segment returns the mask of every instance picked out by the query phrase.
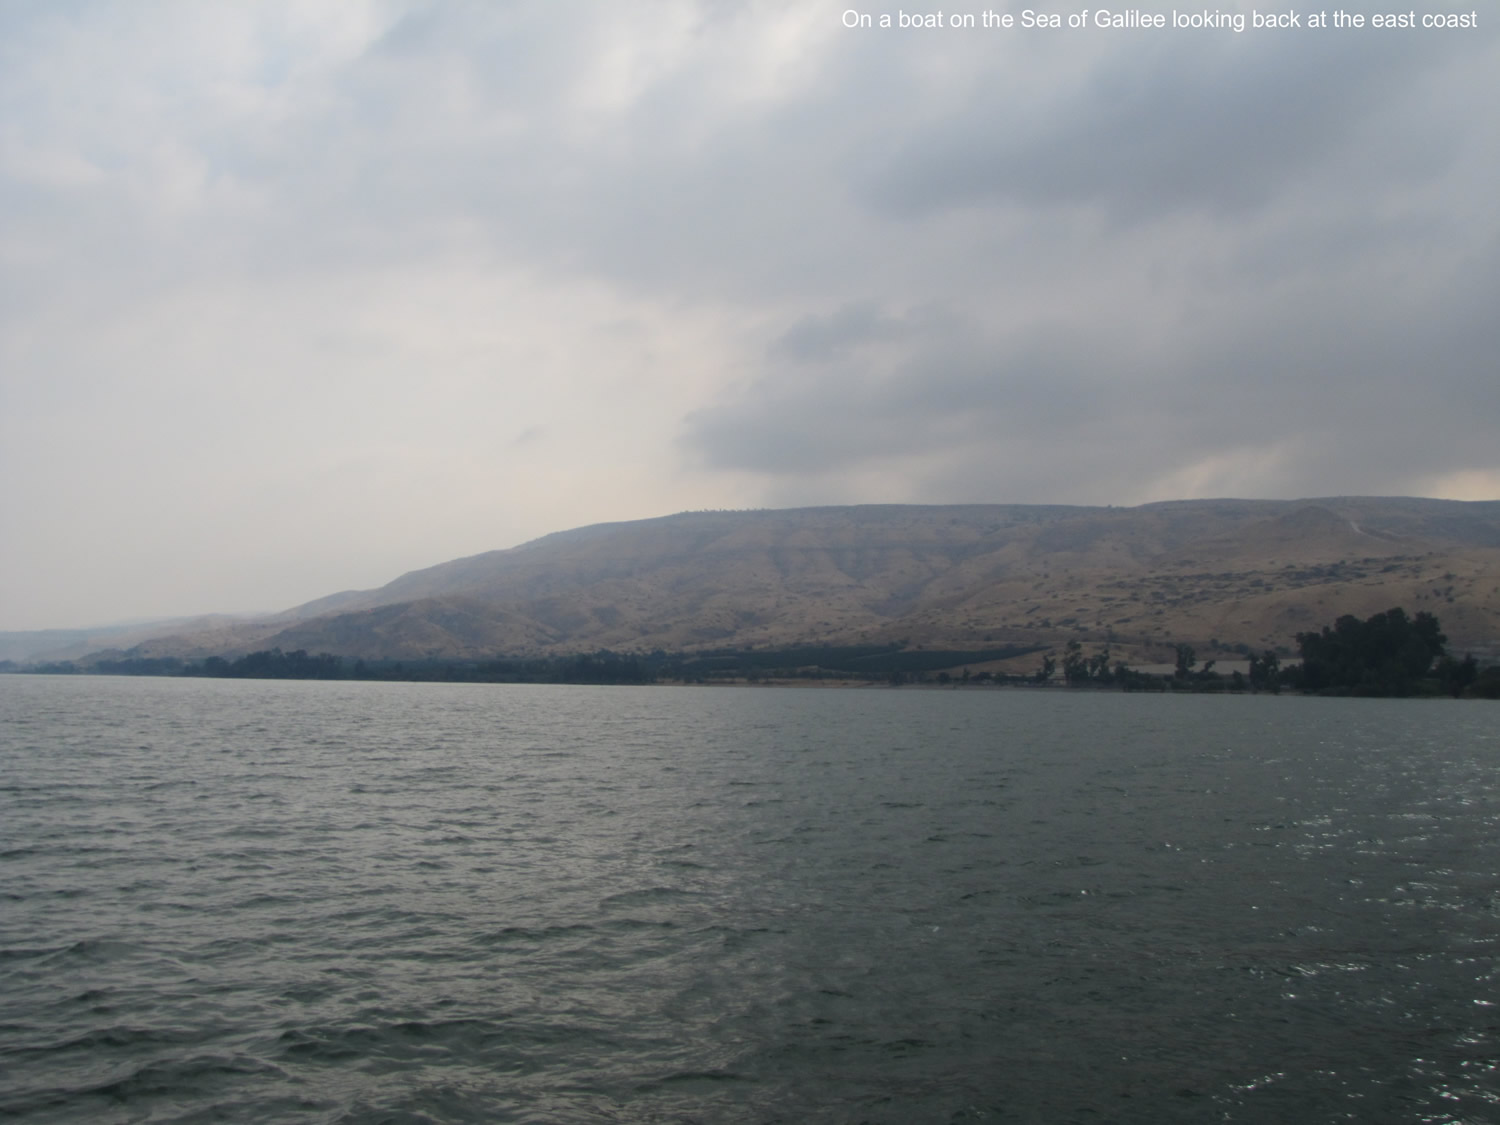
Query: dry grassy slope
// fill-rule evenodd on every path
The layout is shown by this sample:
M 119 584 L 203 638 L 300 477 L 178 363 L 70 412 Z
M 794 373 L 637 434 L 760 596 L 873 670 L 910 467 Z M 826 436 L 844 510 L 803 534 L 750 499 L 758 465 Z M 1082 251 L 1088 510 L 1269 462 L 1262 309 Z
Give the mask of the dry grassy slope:
M 1173 642 L 1291 646 L 1296 632 L 1327 623 L 1342 612 L 1365 615 L 1397 605 L 1436 612 L 1456 646 L 1490 646 L 1500 641 L 1500 504 L 1409 499 L 1341 498 L 1306 501 L 1182 501 L 1130 509 L 1021 506 L 880 506 L 680 515 L 579 529 L 404 575 L 380 590 L 339 594 L 238 632 L 152 643 L 143 652 L 237 652 L 274 645 L 368 657 L 466 657 L 510 653 L 904 640 L 929 647 L 1111 641 L 1119 653 L 1139 661 L 1164 658 Z

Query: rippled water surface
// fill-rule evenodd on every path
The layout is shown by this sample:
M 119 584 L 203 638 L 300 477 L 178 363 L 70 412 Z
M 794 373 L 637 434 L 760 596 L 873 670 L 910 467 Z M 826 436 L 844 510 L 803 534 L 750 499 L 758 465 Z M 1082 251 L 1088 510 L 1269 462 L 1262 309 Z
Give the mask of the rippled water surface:
M 1500 998 L 1494 960 L 1500 935 L 1500 709 L 1481 703 L 1126 696 L 1044 692 L 538 687 L 20 677 L 0 677 L 0 1116 L 27 1122 L 1163 1122 L 1492 1122 L 1500 1119 Z

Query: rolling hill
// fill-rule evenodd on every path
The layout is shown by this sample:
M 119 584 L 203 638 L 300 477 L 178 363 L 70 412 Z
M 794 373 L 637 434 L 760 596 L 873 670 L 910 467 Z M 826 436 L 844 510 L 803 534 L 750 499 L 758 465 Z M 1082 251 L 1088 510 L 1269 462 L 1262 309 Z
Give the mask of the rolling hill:
M 783 510 L 698 512 L 580 528 L 405 574 L 377 590 L 343 592 L 273 616 L 146 640 L 127 651 L 134 656 L 230 656 L 272 647 L 371 659 L 469 658 L 598 650 L 636 651 L 892 642 L 936 648 L 1107 642 L 1135 661 L 1163 660 L 1175 641 L 1193 643 L 1204 653 L 1292 645 L 1295 635 L 1350 612 L 1362 616 L 1397 605 L 1437 613 L 1455 648 L 1492 654 L 1500 638 L 1500 503 L 1400 498 L 1332 498 L 1296 501 L 1192 500 L 1128 508 L 1006 505 L 833 507 Z

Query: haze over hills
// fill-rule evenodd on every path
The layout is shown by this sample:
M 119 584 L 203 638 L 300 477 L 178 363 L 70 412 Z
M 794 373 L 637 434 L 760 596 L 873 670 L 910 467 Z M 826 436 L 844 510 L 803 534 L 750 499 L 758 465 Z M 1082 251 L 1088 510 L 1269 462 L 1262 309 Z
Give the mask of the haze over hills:
M 0 631 L 0 661 L 20 663 L 73 660 L 108 647 L 114 649 L 135 645 L 151 638 L 201 632 L 256 618 L 255 614 L 215 615 L 146 620 L 84 628 Z
M 633 522 L 594 525 L 408 573 L 378 589 L 335 594 L 274 616 L 145 640 L 128 651 L 135 656 L 231 656 L 273 647 L 370 659 L 475 658 L 487 656 L 840 643 L 896 643 L 937 648 L 1108 642 L 1139 661 L 1165 658 L 1172 644 L 1186 640 L 1205 652 L 1293 645 L 1295 635 L 1349 612 L 1363 616 L 1397 605 L 1436 613 L 1456 650 L 1492 651 L 1500 637 L 1500 503 L 1358 497 L 1292 501 L 1192 500 L 1128 508 L 1007 505 L 833 507 L 785 510 L 692 512 Z

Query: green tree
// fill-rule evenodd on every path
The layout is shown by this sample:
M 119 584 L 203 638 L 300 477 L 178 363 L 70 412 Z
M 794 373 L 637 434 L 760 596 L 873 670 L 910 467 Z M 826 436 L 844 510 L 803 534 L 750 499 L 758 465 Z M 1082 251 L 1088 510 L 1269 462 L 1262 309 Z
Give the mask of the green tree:
M 1070 685 L 1085 682 L 1089 679 L 1088 661 L 1082 652 L 1081 644 L 1075 639 L 1068 642 L 1063 661 L 1064 680 Z
M 1039 684 L 1045 684 L 1049 682 L 1056 669 L 1056 660 L 1050 653 L 1044 656 L 1042 664 L 1033 675 L 1033 682 Z
M 1252 687 L 1256 690 L 1269 690 L 1274 692 L 1279 690 L 1279 678 L 1280 658 L 1274 651 L 1267 649 L 1258 657 L 1252 655 L 1249 664 L 1249 679 Z
M 1188 678 L 1197 662 L 1195 651 L 1190 645 L 1180 643 L 1175 646 L 1175 654 L 1176 658 L 1174 676 L 1177 680 L 1184 680 Z
M 1307 691 L 1348 693 L 1366 695 L 1408 695 L 1415 690 L 1416 682 L 1428 673 L 1434 662 L 1445 655 L 1446 639 L 1435 616 L 1422 611 L 1410 619 L 1399 606 L 1361 621 L 1350 614 L 1340 617 L 1331 628 L 1296 635 L 1303 662 L 1297 676 L 1297 686 Z
M 1451 655 L 1445 655 L 1438 661 L 1436 669 L 1439 681 L 1445 690 L 1455 698 L 1461 697 L 1466 689 L 1478 679 L 1478 666 L 1473 654 L 1467 654 L 1463 661 L 1455 661 Z
M 1110 660 L 1110 652 L 1108 644 L 1088 659 L 1088 670 L 1090 678 L 1097 682 L 1107 683 L 1112 680 L 1109 664 Z

